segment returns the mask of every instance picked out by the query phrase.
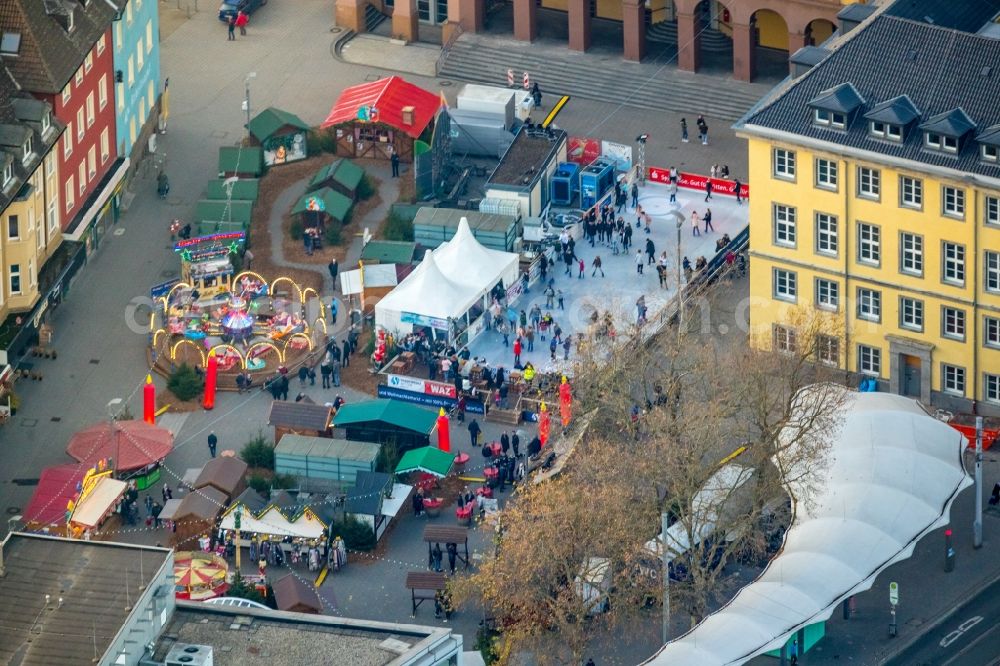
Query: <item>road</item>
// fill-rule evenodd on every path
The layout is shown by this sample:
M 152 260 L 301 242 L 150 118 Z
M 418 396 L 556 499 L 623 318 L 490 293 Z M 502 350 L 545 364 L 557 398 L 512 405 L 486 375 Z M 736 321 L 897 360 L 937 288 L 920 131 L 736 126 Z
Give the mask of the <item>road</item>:
M 999 579 L 966 602 L 947 621 L 925 633 L 907 649 L 886 663 L 886 666 L 994 666 L 1000 662 L 1000 580 Z

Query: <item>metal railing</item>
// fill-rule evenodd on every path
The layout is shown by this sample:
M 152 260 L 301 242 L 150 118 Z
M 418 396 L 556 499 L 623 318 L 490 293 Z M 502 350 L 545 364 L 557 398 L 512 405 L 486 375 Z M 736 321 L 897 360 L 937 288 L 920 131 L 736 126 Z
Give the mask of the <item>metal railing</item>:
M 452 48 L 459 38 L 464 32 L 460 24 L 456 23 L 454 29 L 448 39 L 444 44 L 438 57 L 435 64 L 435 76 L 439 75 Z

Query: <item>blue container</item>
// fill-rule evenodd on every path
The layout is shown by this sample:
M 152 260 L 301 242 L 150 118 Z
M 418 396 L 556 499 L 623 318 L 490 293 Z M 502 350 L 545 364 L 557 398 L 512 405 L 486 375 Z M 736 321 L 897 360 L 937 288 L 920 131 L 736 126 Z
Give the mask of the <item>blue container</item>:
M 580 174 L 581 209 L 586 210 L 594 206 L 614 186 L 615 170 L 613 162 L 601 157 L 583 169 Z
M 553 204 L 561 206 L 571 206 L 579 190 L 579 177 L 580 165 L 570 162 L 560 162 L 551 178 L 550 183 L 550 200 Z

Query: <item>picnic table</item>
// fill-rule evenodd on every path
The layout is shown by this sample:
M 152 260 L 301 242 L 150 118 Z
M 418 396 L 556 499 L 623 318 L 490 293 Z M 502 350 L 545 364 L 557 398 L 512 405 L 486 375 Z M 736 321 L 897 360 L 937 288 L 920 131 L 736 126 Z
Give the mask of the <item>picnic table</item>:
M 463 563 L 468 570 L 469 565 L 468 530 L 466 527 L 457 526 L 435 525 L 426 525 L 423 538 L 428 545 L 428 549 L 429 559 L 435 543 L 441 544 L 454 543 L 460 548 L 456 558 Z M 464 556 L 461 549 L 464 549 Z
M 418 571 L 410 571 L 406 573 L 405 587 L 411 590 L 411 598 L 412 608 L 411 617 L 415 617 L 416 609 L 425 601 L 435 599 L 437 593 L 445 589 L 446 585 L 446 577 L 443 573 Z

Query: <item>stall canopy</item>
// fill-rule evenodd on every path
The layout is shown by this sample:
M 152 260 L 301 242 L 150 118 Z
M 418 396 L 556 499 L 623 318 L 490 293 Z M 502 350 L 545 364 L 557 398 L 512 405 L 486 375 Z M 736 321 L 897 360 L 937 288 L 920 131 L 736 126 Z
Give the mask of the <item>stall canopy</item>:
M 519 272 L 519 259 L 518 254 L 485 248 L 474 236 L 469 226 L 468 219 L 462 216 L 454 237 L 434 251 L 433 256 L 442 273 L 449 279 L 470 283 L 480 286 L 483 292 L 490 290 L 498 282 L 502 280 L 505 287 L 510 286 L 517 279 Z
M 369 291 L 387 288 L 395 288 L 398 284 L 398 274 L 396 264 L 369 264 L 357 269 L 339 272 L 339 277 L 341 285 L 341 294 L 346 295 L 353 295 L 360 294 L 365 290 Z
M 326 119 L 320 126 L 325 129 L 357 119 L 359 110 L 363 107 L 375 107 L 378 111 L 378 122 L 384 123 L 404 132 L 414 139 L 418 138 L 434 117 L 440 106 L 440 100 L 438 96 L 414 85 L 397 76 L 390 77 L 349 87 L 342 91 Z M 403 108 L 412 106 L 412 123 L 404 122 Z
M 443 478 L 449 473 L 456 455 L 444 452 L 432 445 L 409 451 L 404 454 L 396 468 L 395 474 L 403 474 L 416 471 L 428 473 Z
M 399 285 L 379 301 L 375 308 L 376 324 L 392 331 L 398 331 L 411 324 L 425 325 L 440 329 L 446 328 L 448 318 L 461 318 L 481 297 L 483 290 L 476 285 L 456 282 L 446 277 L 437 265 L 432 252 L 428 250 L 419 266 Z
M 127 488 L 128 483 L 108 477 L 103 477 L 98 480 L 92 489 L 76 506 L 71 517 L 71 522 L 85 529 L 91 529 L 99 525 L 115 504 L 123 495 Z
M 307 538 L 318 538 L 324 534 L 328 526 L 335 517 L 333 507 L 325 501 L 310 503 L 302 502 L 283 491 L 275 494 L 270 501 L 266 501 L 252 489 L 248 489 L 226 509 L 220 522 L 220 528 L 228 530 L 235 530 L 235 513 L 238 506 L 242 507 L 241 523 L 240 528 L 242 533 L 250 533 Z
M 322 605 L 316 591 L 299 579 L 298 574 L 290 573 L 274 582 L 272 588 L 277 609 L 281 611 L 310 613 L 317 614 L 322 612 Z
M 769 651 L 781 648 L 799 629 L 828 619 L 843 600 L 870 588 L 879 574 L 893 564 L 911 556 L 918 540 L 949 522 L 950 506 L 960 491 L 971 484 L 961 461 L 966 439 L 948 425 L 928 415 L 915 400 L 886 393 L 847 393 L 845 388 L 844 404 L 835 431 L 824 433 L 827 442 L 825 463 L 789 484 L 795 510 L 782 550 L 755 581 L 741 590 L 734 599 L 683 636 L 667 644 L 645 664 L 741 664 Z M 799 404 L 816 399 L 820 392 L 807 388 L 798 395 Z M 790 455 L 795 455 L 796 444 L 790 444 Z
M 113 468 L 116 472 L 120 472 L 140 469 L 163 460 L 173 447 L 173 436 L 168 430 L 137 420 L 102 422 L 80 431 L 73 435 L 67 447 L 67 453 L 78 461 L 92 465 L 103 459 L 111 459 Z
M 26 523 L 36 523 L 43 526 L 64 524 L 66 508 L 69 501 L 74 500 L 77 494 L 77 489 L 88 469 L 86 465 L 73 463 L 45 468 L 41 473 L 37 487 L 23 515 Z

